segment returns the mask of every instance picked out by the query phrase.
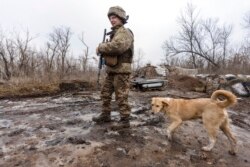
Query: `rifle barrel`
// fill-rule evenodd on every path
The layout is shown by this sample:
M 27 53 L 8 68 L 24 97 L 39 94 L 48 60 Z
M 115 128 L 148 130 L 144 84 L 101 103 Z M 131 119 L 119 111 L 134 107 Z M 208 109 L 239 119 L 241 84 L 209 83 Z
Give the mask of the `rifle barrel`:
M 100 86 L 99 79 L 100 81 L 100 75 L 103 63 L 103 57 L 99 52 L 99 56 L 98 54 L 99 58 L 98 70 L 99 68 L 98 73 L 97 84 L 98 90 Z M 102 43 L 104 43 L 106 38 L 106 31 L 107 31 L 105 27 L 104 31 Z

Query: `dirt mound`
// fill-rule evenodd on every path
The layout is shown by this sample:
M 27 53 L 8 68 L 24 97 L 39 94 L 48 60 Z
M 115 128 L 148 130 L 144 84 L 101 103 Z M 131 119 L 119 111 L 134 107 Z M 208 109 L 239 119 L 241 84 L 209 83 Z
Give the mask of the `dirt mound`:
M 206 90 L 206 86 L 205 82 L 201 80 L 194 77 L 181 75 L 172 75 L 174 76 L 170 76 L 168 80 L 169 84 L 168 84 L 170 88 L 179 89 L 185 91 L 193 91 L 204 92 Z
M 77 80 L 63 80 L 59 85 L 60 90 L 63 91 L 81 90 L 91 89 L 90 88 L 92 87 L 91 83 L 87 82 L 89 81 Z
M 136 71 L 135 77 L 139 77 L 148 78 L 148 79 L 158 77 L 159 75 L 156 70 L 156 67 L 151 65 L 152 64 L 148 64 L 144 67 L 143 67 Z
M 39 83 L 33 83 L 19 84 L 15 84 L 7 83 L 9 84 L 1 85 L 0 86 L 0 99 L 16 98 L 35 97 L 39 97 L 43 96 L 54 95 L 58 93 L 59 91 L 58 84 L 56 83 L 49 84 Z

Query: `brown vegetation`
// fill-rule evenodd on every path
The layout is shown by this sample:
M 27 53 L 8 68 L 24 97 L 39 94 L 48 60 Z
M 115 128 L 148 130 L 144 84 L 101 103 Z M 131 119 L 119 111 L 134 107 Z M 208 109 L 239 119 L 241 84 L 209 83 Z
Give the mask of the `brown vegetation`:
M 28 97 L 46 95 L 51 95 L 57 93 L 59 90 L 58 83 L 51 83 L 33 82 L 34 81 L 30 82 L 25 81 L 23 82 L 16 82 L 18 83 L 13 82 L 6 84 L 0 85 L 0 99 L 3 98 L 9 97 L 9 98 L 13 97 L 17 98 L 18 97 Z
M 76 90 L 91 89 L 95 89 L 96 87 L 96 78 L 92 76 L 96 76 L 96 73 L 90 73 L 89 71 L 88 75 L 80 75 L 70 76 L 66 79 L 65 80 L 61 80 L 55 76 L 56 77 L 50 80 L 48 79 L 41 80 L 43 79 L 25 78 L 13 78 L 7 82 L 2 82 L 2 84 L 0 84 L 0 99 L 5 98 L 31 97 L 36 97 L 48 95 L 53 95 L 61 92 L 70 90 L 72 91 Z

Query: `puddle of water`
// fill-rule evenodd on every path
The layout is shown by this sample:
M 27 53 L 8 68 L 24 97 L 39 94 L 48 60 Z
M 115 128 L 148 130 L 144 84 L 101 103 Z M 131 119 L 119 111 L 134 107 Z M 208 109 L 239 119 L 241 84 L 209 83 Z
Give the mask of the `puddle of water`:
M 42 114 L 32 114 L 28 116 L 29 121 L 30 120 L 33 120 L 40 119 L 41 115 Z
M 237 126 L 231 125 L 232 130 L 238 139 L 244 141 L 242 142 L 250 143 L 249 138 L 250 140 L 250 133 L 248 131 Z
M 92 118 L 97 115 L 95 113 L 91 113 L 89 114 L 85 114 L 80 116 L 80 120 L 81 119 L 84 121 L 92 121 Z
M 3 128 L 10 128 L 13 124 L 12 120 L 2 119 L 0 121 L 0 129 Z
M 81 135 L 85 135 L 89 133 L 91 131 L 92 127 L 86 128 L 88 129 L 83 129 L 80 127 L 64 127 L 65 131 L 63 132 L 66 136 L 70 136 L 79 135 L 80 134 Z
M 11 102 L 7 104 L 4 104 L 1 110 L 2 112 L 15 111 L 28 111 L 37 110 L 37 109 L 41 110 L 52 107 L 56 107 L 59 105 L 47 103 L 46 102 L 42 103 L 39 103 L 34 100 L 35 101 L 23 101 L 15 102 Z M 0 104 L 1 106 L 1 101 Z
M 75 97 L 59 97 L 55 99 L 49 98 L 41 98 L 29 99 L 21 101 L 2 100 L 0 100 L 0 107 L 1 111 L 0 112 L 17 111 L 31 111 L 39 109 L 39 110 L 43 110 L 47 108 L 53 108 L 68 105 L 64 103 L 70 103 L 75 104 L 79 102 L 83 102 L 84 100 L 83 98 Z

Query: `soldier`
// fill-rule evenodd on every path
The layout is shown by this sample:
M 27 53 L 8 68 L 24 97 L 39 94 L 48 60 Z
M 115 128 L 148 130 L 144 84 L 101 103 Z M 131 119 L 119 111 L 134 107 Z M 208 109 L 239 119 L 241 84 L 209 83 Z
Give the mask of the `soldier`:
M 134 39 L 132 31 L 124 27 L 127 22 L 128 18 L 125 11 L 119 6 L 110 7 L 107 15 L 112 26 L 110 34 L 110 40 L 107 42 L 99 44 L 96 50 L 97 54 L 101 53 L 100 54 L 104 56 L 106 67 L 106 75 L 105 79 L 104 84 L 101 91 L 102 105 L 102 111 L 100 115 L 92 119 L 95 123 L 107 122 L 111 122 L 111 106 L 112 94 L 115 93 L 116 101 L 118 103 L 120 115 L 119 125 L 123 127 L 129 127 L 129 121 L 131 109 L 128 103 L 128 98 L 130 79 L 130 75 L 132 71 L 131 66 L 134 49 Z

